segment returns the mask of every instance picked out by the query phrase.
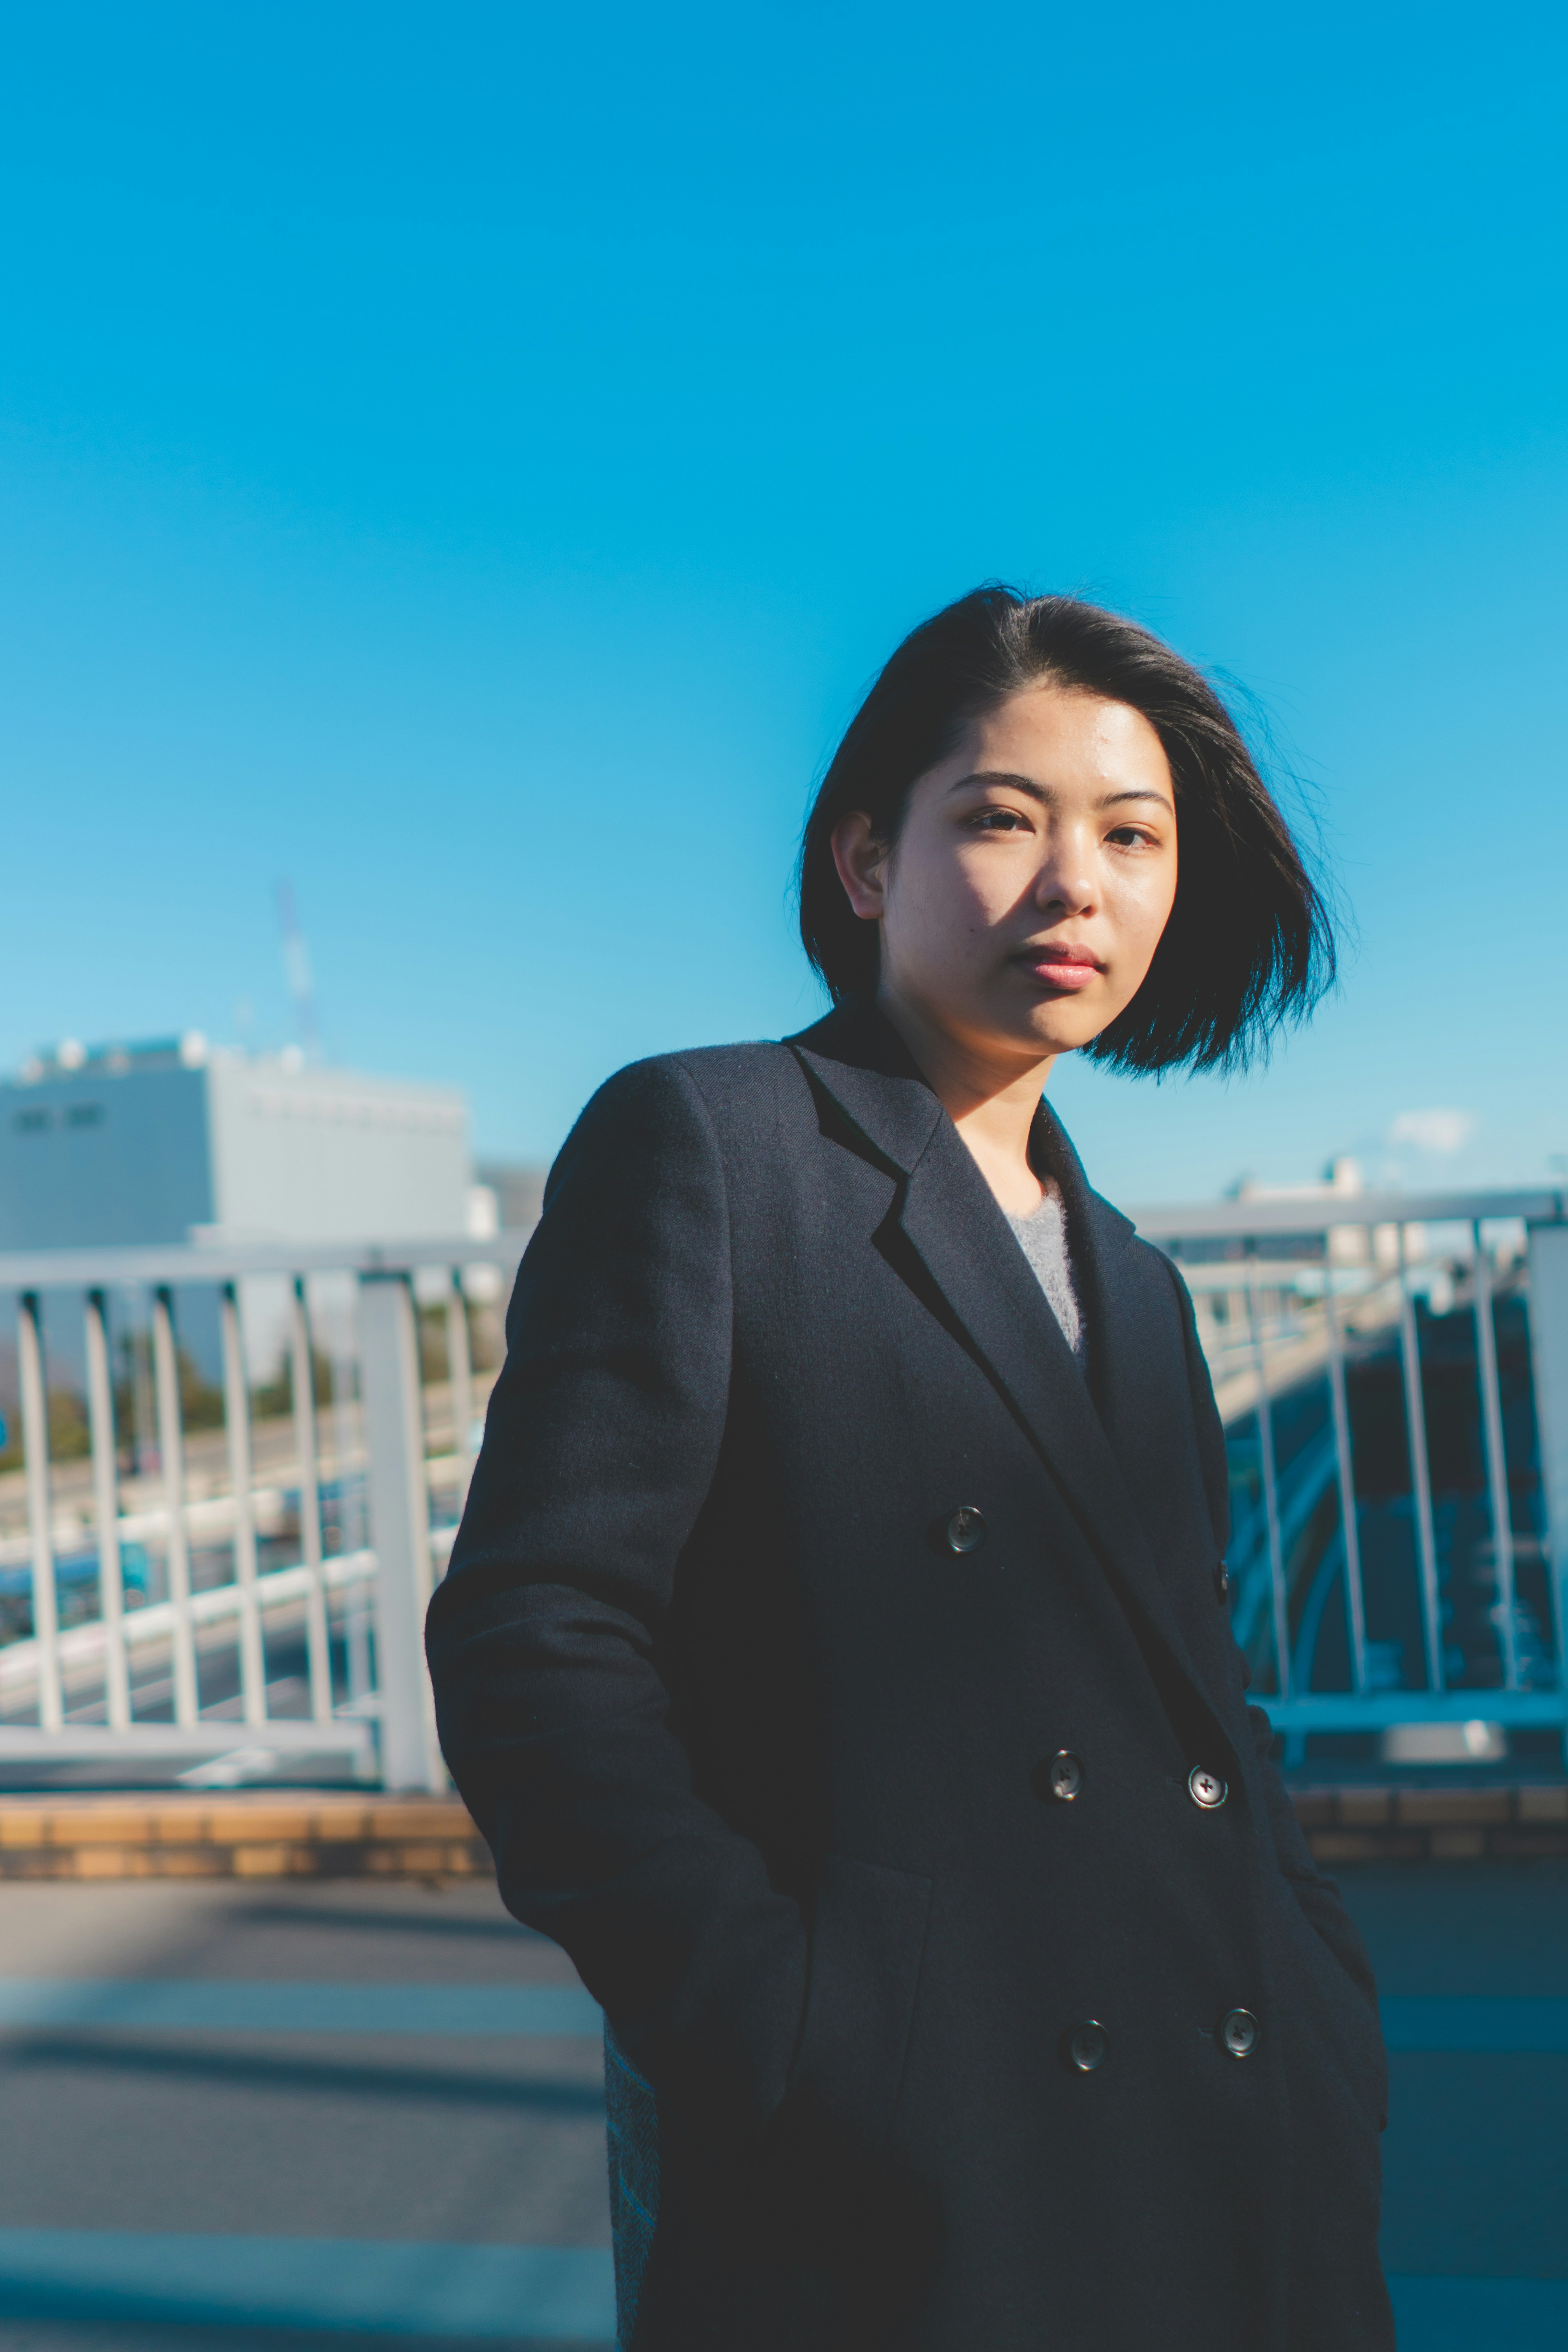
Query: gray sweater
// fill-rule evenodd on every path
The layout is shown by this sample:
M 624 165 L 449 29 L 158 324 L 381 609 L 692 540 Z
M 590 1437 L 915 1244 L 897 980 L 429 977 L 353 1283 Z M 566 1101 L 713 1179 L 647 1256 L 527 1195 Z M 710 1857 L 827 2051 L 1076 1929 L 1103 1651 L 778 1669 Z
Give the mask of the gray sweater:
M 1063 1197 L 1054 1180 L 1043 1179 L 1045 1197 L 1038 1210 L 1023 1218 L 1005 1212 L 1009 1223 L 1081 1368 L 1086 1359 L 1086 1335 L 1072 1269 Z

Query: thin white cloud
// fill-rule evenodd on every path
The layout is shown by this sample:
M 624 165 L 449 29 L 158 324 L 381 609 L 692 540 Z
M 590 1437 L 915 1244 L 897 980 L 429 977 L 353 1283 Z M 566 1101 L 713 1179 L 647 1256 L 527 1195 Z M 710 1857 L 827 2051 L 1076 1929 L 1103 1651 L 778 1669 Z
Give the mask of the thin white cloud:
M 1474 1134 L 1479 1123 L 1474 1114 L 1449 1107 L 1403 1111 L 1394 1118 L 1387 1133 L 1390 1145 L 1411 1144 L 1423 1152 L 1443 1156 L 1457 1153 Z

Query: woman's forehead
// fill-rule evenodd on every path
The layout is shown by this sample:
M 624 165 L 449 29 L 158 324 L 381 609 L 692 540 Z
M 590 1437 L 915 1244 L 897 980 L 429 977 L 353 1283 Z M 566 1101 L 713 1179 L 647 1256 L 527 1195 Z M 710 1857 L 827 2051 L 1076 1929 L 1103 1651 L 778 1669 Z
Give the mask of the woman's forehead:
M 1042 786 L 1135 780 L 1170 791 L 1169 765 L 1158 735 L 1147 719 L 1130 706 L 1081 689 L 1047 683 L 1021 689 L 972 720 L 950 756 L 935 772 L 947 784 L 967 773 L 1016 776 Z

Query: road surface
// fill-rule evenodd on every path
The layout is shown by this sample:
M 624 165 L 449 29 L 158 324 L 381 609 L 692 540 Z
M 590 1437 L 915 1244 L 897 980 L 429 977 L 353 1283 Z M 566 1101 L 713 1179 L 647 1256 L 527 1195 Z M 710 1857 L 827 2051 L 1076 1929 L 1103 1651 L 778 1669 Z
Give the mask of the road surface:
M 614 2331 L 598 2051 L 593 2009 L 554 1948 L 510 1923 L 487 1886 L 154 1883 L 0 1888 L 0 2352 L 342 2352 L 357 2338 L 430 2352 L 605 2350 Z M 1357 1872 L 1344 1884 L 1375 1950 L 1394 2049 L 1384 2255 L 1401 2311 L 1401 2352 L 1562 2352 L 1568 2318 L 1568 1865 L 1548 1863 Z

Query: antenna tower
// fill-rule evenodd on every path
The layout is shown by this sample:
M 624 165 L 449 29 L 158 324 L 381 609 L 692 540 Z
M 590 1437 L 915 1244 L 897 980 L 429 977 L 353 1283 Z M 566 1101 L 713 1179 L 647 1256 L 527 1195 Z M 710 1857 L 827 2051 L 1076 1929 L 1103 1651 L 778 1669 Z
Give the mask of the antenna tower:
M 285 877 L 277 884 L 277 902 L 280 929 L 283 968 L 294 1006 L 301 1048 L 308 1058 L 314 1058 L 320 1049 L 312 972 L 308 949 L 299 926 L 292 883 Z

